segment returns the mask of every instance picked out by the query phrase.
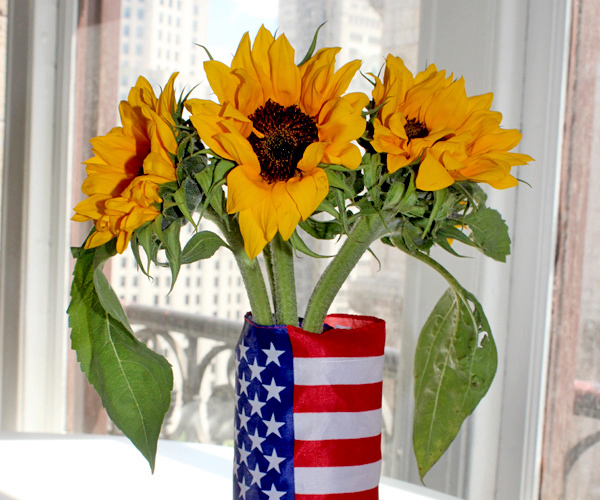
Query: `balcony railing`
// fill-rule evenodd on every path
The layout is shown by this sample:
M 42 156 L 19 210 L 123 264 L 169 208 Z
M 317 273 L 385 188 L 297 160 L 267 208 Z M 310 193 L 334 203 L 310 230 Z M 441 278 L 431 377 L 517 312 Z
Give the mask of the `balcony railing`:
M 231 444 L 233 437 L 233 413 L 235 393 L 235 356 L 234 349 L 242 327 L 241 322 L 137 305 L 127 305 L 126 311 L 138 337 L 153 349 L 166 357 L 173 366 L 174 386 L 171 409 L 167 415 L 162 433 L 163 438 L 215 444 Z M 393 419 L 395 386 L 397 379 L 399 350 L 391 348 L 385 348 L 382 450 L 385 474 L 392 458 Z M 575 415 L 600 419 L 600 386 L 592 382 L 579 380 L 574 383 L 575 397 L 573 411 Z M 600 431 L 586 437 L 570 449 L 565 466 L 565 477 L 569 474 L 574 464 L 582 454 L 600 441 Z
M 166 357 L 173 366 L 174 382 L 171 408 L 166 418 L 162 434 L 163 438 L 218 444 L 231 444 L 233 437 L 233 414 L 235 391 L 235 380 L 234 376 L 235 356 L 234 349 L 243 326 L 241 322 L 210 317 L 139 305 L 128 305 L 126 311 L 139 339 Z M 386 348 L 384 359 L 383 443 L 384 471 L 391 458 L 391 444 L 393 433 L 393 398 L 398 368 L 399 353 L 397 349 Z

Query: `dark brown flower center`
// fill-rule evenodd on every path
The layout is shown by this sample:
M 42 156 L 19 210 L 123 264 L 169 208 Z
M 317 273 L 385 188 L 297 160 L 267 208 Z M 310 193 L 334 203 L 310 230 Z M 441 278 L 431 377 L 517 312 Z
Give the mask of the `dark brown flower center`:
M 249 117 L 257 131 L 265 136 L 260 139 L 253 131 L 248 139 L 259 160 L 261 168 L 261 177 L 270 183 L 289 180 L 301 172 L 296 167 L 307 147 L 311 144 L 318 141 L 318 132 L 315 120 L 302 112 L 296 105 L 285 107 L 268 99 L 265 105 L 259 108 Z
M 426 126 L 415 118 L 408 119 L 404 127 L 409 141 L 413 139 L 420 138 L 424 138 L 428 136 L 429 132 Z

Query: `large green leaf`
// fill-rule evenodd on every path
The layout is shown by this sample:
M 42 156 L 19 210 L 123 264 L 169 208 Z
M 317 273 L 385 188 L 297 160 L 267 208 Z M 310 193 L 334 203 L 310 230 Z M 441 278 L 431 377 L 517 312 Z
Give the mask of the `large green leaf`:
M 170 395 L 173 383 L 172 370 L 166 359 L 149 349 L 133 335 L 125 314 L 116 296 L 102 272 L 102 265 L 113 252 L 107 252 L 105 247 L 78 252 L 71 292 L 71 302 L 68 310 L 72 344 L 83 371 L 100 396 L 110 418 L 142 453 L 154 471 L 157 443 L 163 420 L 170 406 Z
M 223 246 L 229 248 L 220 236 L 210 231 L 202 231 L 193 235 L 184 247 L 182 254 L 182 264 L 189 264 L 194 262 L 212 257 L 219 248 Z
M 498 211 L 489 208 L 477 210 L 465 216 L 462 222 L 470 228 L 472 232 L 472 238 L 477 247 L 486 255 L 500 262 L 506 262 L 506 258 L 510 253 L 510 247 L 511 243 L 508 231 L 508 227 Z
M 459 290 L 449 288 L 437 304 L 423 327 L 417 345 L 414 368 L 415 384 L 415 406 L 413 428 L 413 445 L 421 479 L 444 453 L 456 436 L 463 422 L 472 412 L 488 390 L 495 374 L 497 365 L 497 352 L 487 320 L 480 306 L 470 294 L 467 299 Z

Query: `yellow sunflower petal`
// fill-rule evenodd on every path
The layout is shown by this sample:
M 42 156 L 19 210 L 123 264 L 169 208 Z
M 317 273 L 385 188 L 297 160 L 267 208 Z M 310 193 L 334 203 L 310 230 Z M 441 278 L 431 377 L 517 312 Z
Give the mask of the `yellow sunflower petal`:
M 271 46 L 268 53 L 271 67 L 271 75 L 272 79 L 274 100 L 283 106 L 288 107 L 298 103 L 300 96 L 300 72 L 294 61 L 294 50 L 289 43 L 285 35 L 281 35 Z
M 326 150 L 328 143 L 318 142 L 310 145 L 308 147 L 305 151 L 302 158 L 298 163 L 297 168 L 304 172 L 309 172 L 315 168 L 322 160 Z
M 232 132 L 234 133 L 225 133 L 216 135 L 214 139 L 220 142 L 234 161 L 240 165 L 245 165 L 254 169 L 255 172 L 260 173 L 260 164 L 255 152 L 249 142 L 238 133 Z
M 230 68 L 221 62 L 219 61 L 213 60 L 204 62 L 204 69 L 211 87 L 221 104 L 235 99 L 235 92 L 239 81 L 231 72 Z
M 90 235 L 85 244 L 84 247 L 86 249 L 94 248 L 103 245 L 115 237 L 111 232 L 107 231 L 96 231 Z
M 262 232 L 255 220 L 251 210 L 249 209 L 240 213 L 239 218 L 239 224 L 244 242 L 245 251 L 251 260 L 252 260 L 261 253 L 263 249 L 268 242 L 264 237 Z
M 240 212 L 248 209 L 265 198 L 270 195 L 271 188 L 267 183 L 263 182 L 261 177 L 252 168 L 245 165 L 239 165 L 230 171 L 227 177 L 228 194 L 227 201 L 227 213 L 233 213 Z
M 288 240 L 293 233 L 299 221 L 301 216 L 295 203 L 287 191 L 285 182 L 278 182 L 273 186 L 272 195 L 273 204 L 277 214 L 277 224 L 279 232 L 284 240 Z
M 320 188 L 322 184 L 322 179 L 320 175 L 315 175 L 317 170 L 323 171 L 320 169 L 315 169 L 315 174 L 306 175 L 301 178 L 293 178 L 287 181 L 286 188 L 288 192 L 294 201 L 303 220 L 312 215 L 322 201 L 320 198 L 322 191 Z M 319 179 L 320 183 L 318 187 L 315 179 Z
M 433 191 L 445 188 L 453 184 L 454 180 L 449 174 L 442 164 L 431 154 L 426 154 L 419 168 L 419 171 L 416 180 L 416 187 L 421 190 L 426 191 Z

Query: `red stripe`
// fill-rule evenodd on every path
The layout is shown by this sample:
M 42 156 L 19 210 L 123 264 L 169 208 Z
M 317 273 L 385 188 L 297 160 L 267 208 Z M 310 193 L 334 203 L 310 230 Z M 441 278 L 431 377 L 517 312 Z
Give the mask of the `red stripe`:
M 320 495 L 303 495 L 295 494 L 295 500 L 379 500 L 378 487 L 377 487 L 370 490 L 361 492 L 351 493 L 330 494 Z
M 294 467 L 335 467 L 365 465 L 379 461 L 382 457 L 381 452 L 381 435 L 372 437 L 356 439 L 324 440 L 320 441 L 304 441 L 296 440 L 294 443 Z
M 372 383 L 373 384 L 349 385 L 306 386 L 294 385 L 294 394 L 293 411 L 298 413 L 315 412 L 356 412 L 380 409 L 382 405 L 382 382 Z
M 352 329 L 333 329 L 320 334 L 311 333 L 289 325 L 288 330 L 294 357 L 358 357 L 379 356 L 384 354 L 385 340 L 385 321 L 376 318 L 364 316 L 331 315 L 326 318 L 326 323 L 332 326 L 350 327 Z

